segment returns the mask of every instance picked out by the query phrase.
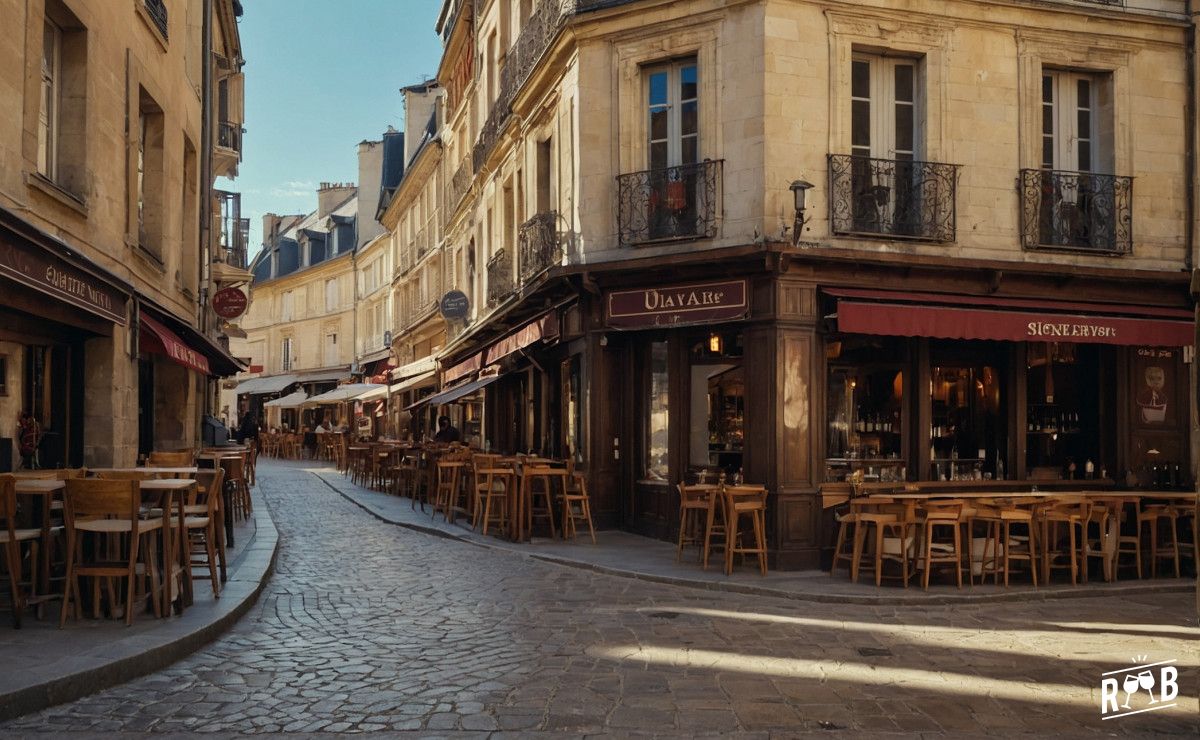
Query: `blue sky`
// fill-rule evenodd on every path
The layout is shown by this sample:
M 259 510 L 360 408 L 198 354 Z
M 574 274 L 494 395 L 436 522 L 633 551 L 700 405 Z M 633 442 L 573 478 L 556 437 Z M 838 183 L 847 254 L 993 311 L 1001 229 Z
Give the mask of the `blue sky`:
M 403 109 L 399 88 L 435 75 L 441 44 L 434 30 L 440 0 L 245 0 L 240 30 L 245 66 L 245 129 L 242 162 L 237 180 L 217 183 L 219 187 L 242 193 L 243 216 L 251 218 L 250 254 L 257 252 L 261 241 L 262 213 L 306 213 L 316 208 L 316 186 L 323 181 L 357 181 L 357 143 L 365 139 L 378 139 L 389 124 L 402 129 Z

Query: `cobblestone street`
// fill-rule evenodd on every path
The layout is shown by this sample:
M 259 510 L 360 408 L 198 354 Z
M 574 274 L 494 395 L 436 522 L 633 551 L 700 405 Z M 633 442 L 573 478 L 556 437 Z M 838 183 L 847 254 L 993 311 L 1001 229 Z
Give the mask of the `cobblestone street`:
M 845 736 L 893 732 L 1012 734 L 1029 731 L 1070 735 L 1161 731 L 1196 737 L 1200 680 L 1194 595 L 1181 593 L 1120 599 L 1077 599 L 927 608 L 813 604 L 683 588 L 596 574 L 421 534 L 377 521 L 297 465 L 263 461 L 258 492 L 268 502 L 282 538 L 277 570 L 260 601 L 234 629 L 199 652 L 161 672 L 75 702 L 16 720 L 0 728 L 6 733 L 211 732 L 487 731 L 688 735 L 734 731 L 777 733 L 842 730 Z M 1100 721 L 1100 676 L 1143 654 L 1154 660 L 1178 659 L 1180 695 L 1175 709 L 1105 722 Z

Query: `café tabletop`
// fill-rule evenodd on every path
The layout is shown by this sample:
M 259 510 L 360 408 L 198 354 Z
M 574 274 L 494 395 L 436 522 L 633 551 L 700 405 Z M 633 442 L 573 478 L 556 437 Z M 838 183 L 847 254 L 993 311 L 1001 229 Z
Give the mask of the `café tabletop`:
M 89 469 L 89 472 L 104 473 L 143 473 L 176 475 L 194 475 L 198 473 L 200 469 L 193 466 L 163 467 L 147 466 L 139 466 L 135 467 L 127 467 L 101 468 Z
M 65 481 L 53 479 L 25 479 L 17 478 L 15 485 L 16 494 L 47 494 L 65 489 Z

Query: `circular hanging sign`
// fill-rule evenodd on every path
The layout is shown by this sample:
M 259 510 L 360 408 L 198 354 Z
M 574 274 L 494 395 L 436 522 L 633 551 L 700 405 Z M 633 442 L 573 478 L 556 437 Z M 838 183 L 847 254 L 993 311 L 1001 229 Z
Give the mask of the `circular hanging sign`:
M 440 302 L 440 312 L 444 319 L 461 319 L 466 317 L 469 312 L 469 300 L 465 293 L 459 290 L 452 290 L 443 295 Z
M 226 319 L 233 319 L 243 314 L 247 307 L 248 299 L 244 291 L 236 287 L 229 287 L 216 292 L 212 299 L 212 307 L 217 316 Z

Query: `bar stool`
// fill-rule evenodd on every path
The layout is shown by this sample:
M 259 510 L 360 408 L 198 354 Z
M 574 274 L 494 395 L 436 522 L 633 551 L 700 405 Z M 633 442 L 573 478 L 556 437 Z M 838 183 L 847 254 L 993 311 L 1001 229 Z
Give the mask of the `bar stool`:
M 1146 517 L 1153 517 L 1153 523 L 1150 528 L 1151 566 L 1151 577 L 1156 577 L 1158 572 L 1158 564 L 1160 560 L 1166 559 L 1173 562 L 1175 578 L 1179 578 L 1181 574 L 1178 537 L 1176 526 L 1178 517 L 1174 508 L 1166 504 L 1152 504 L 1142 508 L 1142 515 Z M 1165 535 L 1169 541 L 1169 548 L 1160 553 L 1158 548 L 1160 535 Z
M 857 512 L 853 511 L 834 512 L 835 518 L 839 525 L 830 572 L 831 578 L 835 575 L 839 562 L 846 561 L 848 570 L 852 570 L 854 561 L 854 532 L 858 522 Z
M 743 545 L 740 538 L 735 538 L 731 546 L 725 548 L 725 571 L 727 575 L 732 573 L 734 554 L 743 555 L 751 554 L 757 556 L 760 572 L 764 577 L 767 573 L 767 555 L 765 531 L 765 517 L 767 493 L 765 487 L 756 485 L 726 485 L 723 489 L 727 522 L 725 530 L 729 533 L 740 533 L 740 519 L 743 514 L 750 516 L 751 530 L 754 540 L 753 546 Z
M 1022 560 L 1030 562 L 1031 578 L 1034 586 L 1038 586 L 1038 566 L 1037 539 L 1034 527 L 1034 511 L 1030 508 L 1024 508 L 1012 501 L 998 500 L 988 516 L 989 528 L 992 535 L 990 542 L 992 555 L 991 562 L 994 583 L 999 583 L 999 575 L 1003 572 L 1005 588 L 1009 586 L 1012 569 L 1012 562 Z M 1012 527 L 1025 525 L 1025 535 L 1013 534 Z
M 923 526 L 923 560 L 924 564 L 923 589 L 928 590 L 932 568 L 935 563 L 953 563 L 958 587 L 962 588 L 962 562 L 961 529 L 963 502 L 960 498 L 936 501 L 927 501 L 922 504 L 923 511 L 920 521 Z M 948 540 L 938 540 L 938 529 L 950 529 Z
M 882 585 L 884 560 L 891 560 L 900 563 L 902 584 L 906 589 L 911 576 L 910 565 L 913 555 L 914 540 L 908 533 L 916 525 L 915 514 L 912 504 L 896 504 L 892 498 L 872 496 L 857 500 L 859 506 L 868 507 L 858 514 L 855 535 L 855 552 L 851 578 L 855 583 L 862 568 L 863 549 L 869 532 L 874 529 L 873 546 L 873 561 L 870 569 L 874 570 L 877 587 Z
M 1084 582 L 1087 581 L 1091 559 L 1100 558 L 1103 577 L 1107 583 L 1113 580 L 1112 556 L 1113 550 L 1113 539 L 1112 526 L 1114 518 L 1119 516 L 1119 503 L 1113 499 L 1106 497 L 1091 501 L 1088 518 L 1084 526 L 1083 549 L 1083 568 Z M 1093 535 L 1093 525 L 1095 525 L 1095 535 Z
M 1077 585 L 1079 581 L 1079 557 L 1082 553 L 1082 540 L 1086 538 L 1086 523 L 1089 517 L 1090 503 L 1083 499 L 1077 500 L 1050 499 L 1035 513 L 1040 525 L 1042 549 L 1041 556 L 1043 581 L 1049 584 L 1052 571 L 1057 569 L 1070 570 L 1072 585 Z M 1067 546 L 1064 550 L 1061 542 L 1059 528 L 1065 525 L 1067 532 Z M 1056 564 L 1057 558 L 1064 558 L 1067 562 L 1061 565 Z
M 587 490 L 585 476 L 581 473 L 575 472 L 570 477 L 571 482 L 565 489 L 562 498 L 562 531 L 564 540 L 569 537 L 573 539 L 577 536 L 576 521 L 586 521 L 593 545 L 597 543 L 590 508 L 590 500 Z
M 482 526 L 482 533 L 486 535 L 490 524 L 494 523 L 503 530 L 509 526 L 509 492 L 515 484 L 515 474 L 511 467 L 485 467 L 477 471 L 479 482 L 476 491 L 481 505 L 479 522 Z M 493 518 L 493 507 L 495 507 L 495 518 Z
M 1184 503 L 1173 503 L 1169 506 L 1173 511 L 1177 523 L 1183 531 L 1190 534 L 1190 539 L 1180 540 L 1177 545 L 1181 553 L 1181 557 L 1189 554 L 1194 572 L 1197 568 L 1197 542 L 1200 536 L 1197 518 L 1197 505 L 1196 501 Z
M 524 527 L 531 537 L 535 520 L 542 519 L 549 523 L 552 539 L 557 537 L 552 499 L 554 495 L 553 482 L 557 478 L 565 491 L 566 481 L 566 470 L 562 468 L 553 468 L 545 464 L 526 462 L 522 467 L 521 479 L 523 488 L 523 503 L 525 508 Z M 523 539 L 524 531 L 519 536 Z
M 710 499 L 718 490 L 717 486 L 705 484 L 687 485 L 681 481 L 677 486 L 680 497 L 680 519 L 676 560 L 680 560 L 685 544 L 698 546 L 702 552 L 704 544 L 704 524 L 710 504 Z
M 731 531 L 728 526 L 728 517 L 726 509 L 727 501 L 721 489 L 723 484 L 719 484 L 716 489 L 709 498 L 709 504 L 706 516 L 705 531 L 702 558 L 702 568 L 707 570 L 709 558 L 713 548 L 714 535 L 720 538 L 720 544 L 723 556 L 740 535 L 735 531 Z
M 431 512 L 431 519 L 441 510 L 448 523 L 453 523 L 454 516 L 453 509 L 453 501 L 457 488 L 460 474 L 464 464 L 457 461 L 441 460 L 436 463 L 436 484 L 434 500 Z

